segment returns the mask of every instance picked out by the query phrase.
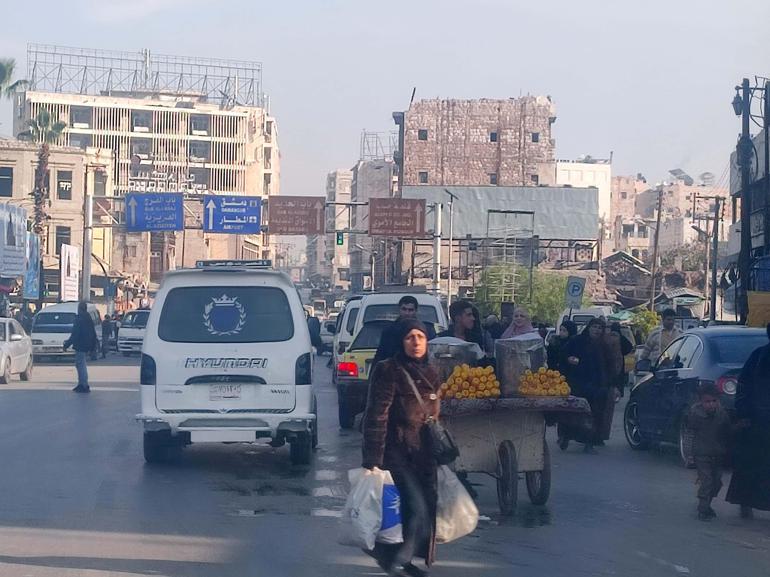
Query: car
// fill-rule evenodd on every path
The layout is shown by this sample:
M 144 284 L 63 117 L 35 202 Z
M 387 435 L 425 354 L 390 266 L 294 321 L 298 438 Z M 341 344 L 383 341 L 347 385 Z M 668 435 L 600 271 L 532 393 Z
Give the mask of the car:
M 355 296 L 349 299 L 337 319 L 333 344 L 333 353 L 334 357 L 333 362 L 334 369 L 333 376 L 333 383 L 337 384 L 337 377 L 336 368 L 342 355 L 353 340 L 355 326 L 362 299 L 362 296 Z
M 322 344 L 321 348 L 317 351 L 319 355 L 327 352 L 333 355 L 334 343 L 334 339 L 336 327 L 336 323 L 332 321 L 322 321 L 320 335 Z
M 288 275 L 273 270 L 270 261 L 199 261 L 194 268 L 171 271 L 165 275 L 148 318 L 140 366 L 141 413 L 135 417 L 143 426 L 144 459 L 149 463 L 165 462 L 185 446 L 200 443 L 254 443 L 268 441 L 274 448 L 289 443 L 291 462 L 296 465 L 308 465 L 318 441 L 317 422 L 317 403 L 311 383 L 313 364 L 312 346 L 303 307 Z
M 652 364 L 648 360 L 638 361 L 637 372 L 643 373 L 631 390 L 624 414 L 624 431 L 629 446 L 636 450 L 643 450 L 655 443 L 674 443 L 679 445 L 682 462 L 688 466 L 692 462 L 691 439 L 684 417 L 697 397 L 697 387 L 704 382 L 715 383 L 720 392 L 720 401 L 730 413 L 733 409 L 739 372 L 750 355 L 754 350 L 769 343 L 765 329 L 721 326 L 717 327 L 692 329 L 671 343 Z
M 117 344 L 117 349 L 125 356 L 141 353 L 147 321 L 151 310 L 135 310 L 127 312 L 124 316 L 118 329 Z
M 344 429 L 353 428 L 356 415 L 364 411 L 368 392 L 368 381 L 371 365 L 379 345 L 382 333 L 392 322 L 380 320 L 365 323 L 358 332 L 347 350 L 341 355 L 337 370 L 338 414 L 339 426 Z
M 31 377 L 33 368 L 33 353 L 31 340 L 22 327 L 15 319 L 3 318 L 0 322 L 0 384 L 9 384 L 12 376 L 18 374 L 22 381 L 29 381 Z
M 73 357 L 75 353 L 73 348 L 64 351 L 63 344 L 70 336 L 78 310 L 79 302 L 66 302 L 46 306 L 34 316 L 31 334 L 33 353 L 36 358 L 49 357 Z M 97 351 L 101 351 L 101 331 L 97 329 L 101 326 L 101 316 L 95 304 L 87 303 L 87 311 L 94 324 L 97 337 L 97 344 L 90 356 L 93 361 L 97 358 Z
M 364 296 L 361 300 L 361 310 L 357 317 L 354 330 L 355 335 L 365 323 L 377 320 L 388 320 L 393 321 L 397 319 L 400 313 L 398 303 L 401 298 L 408 295 L 415 297 L 418 303 L 417 318 L 422 322 L 433 326 L 436 335 L 446 329 L 448 325 L 447 317 L 440 302 L 435 296 L 425 293 L 375 293 Z

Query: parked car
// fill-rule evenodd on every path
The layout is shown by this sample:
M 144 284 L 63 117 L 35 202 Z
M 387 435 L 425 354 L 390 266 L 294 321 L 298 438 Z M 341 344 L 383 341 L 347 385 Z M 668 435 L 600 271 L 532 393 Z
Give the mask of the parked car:
M 768 340 L 765 328 L 721 327 L 692 329 L 671 343 L 655 361 L 643 360 L 637 364 L 637 383 L 633 386 L 624 414 L 624 429 L 627 442 L 633 450 L 644 450 L 654 443 L 674 443 L 679 445 L 680 455 L 684 464 L 689 465 L 692 461 L 690 436 L 683 418 L 697 398 L 697 387 L 704 382 L 714 383 L 720 391 L 720 400 L 728 411 L 732 413 L 739 372 L 751 353 L 757 348 L 767 344 Z
M 322 344 L 321 348 L 317 352 L 318 355 L 328 353 L 333 355 L 334 341 L 336 326 L 336 322 L 330 321 L 322 321 L 320 335 Z
M 33 367 L 33 356 L 31 339 L 26 333 L 20 323 L 10 318 L 1 318 L 0 323 L 0 384 L 8 384 L 13 376 L 18 374 L 23 381 L 30 380 Z

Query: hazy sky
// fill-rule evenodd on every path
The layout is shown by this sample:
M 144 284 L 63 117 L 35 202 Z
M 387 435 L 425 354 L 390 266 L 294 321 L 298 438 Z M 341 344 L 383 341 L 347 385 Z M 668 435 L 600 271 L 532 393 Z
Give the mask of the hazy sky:
M 669 168 L 681 167 L 695 176 L 707 170 L 721 176 L 740 126 L 730 107 L 734 86 L 745 75 L 770 75 L 769 3 L 758 0 L 565 0 L 520 2 L 515 0 L 391 0 L 383 3 L 364 0 L 217 0 L 41 0 L 13 3 L 13 19 L 5 21 L 0 39 L 0 57 L 14 57 L 24 75 L 27 42 L 134 51 L 147 48 L 158 53 L 257 60 L 264 64 L 264 84 L 277 119 L 282 157 L 282 192 L 286 194 L 322 194 L 328 170 L 351 167 L 358 158 L 361 129 L 381 131 L 394 129 L 390 112 L 406 109 L 413 86 L 418 97 L 503 98 L 529 93 L 551 95 L 558 109 L 555 130 L 558 158 L 574 158 L 583 153 L 603 158 L 614 150 L 614 174 L 643 172 L 650 181 L 664 179 Z M 11 103 L 0 102 L 0 134 L 8 135 L 11 123 Z

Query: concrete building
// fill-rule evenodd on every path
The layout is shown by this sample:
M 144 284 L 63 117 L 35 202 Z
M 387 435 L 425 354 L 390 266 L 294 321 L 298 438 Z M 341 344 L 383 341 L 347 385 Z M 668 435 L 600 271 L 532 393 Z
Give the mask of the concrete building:
M 94 222 L 91 266 L 94 275 L 106 276 L 113 269 L 112 228 L 98 226 L 111 224 L 112 218 L 100 208 L 105 200 L 113 197 L 113 179 L 109 169 L 113 160 L 111 150 L 88 147 L 84 149 L 71 147 L 51 146 L 49 161 L 49 188 L 50 206 L 46 207 L 49 218 L 46 237 L 41 244 L 45 247 L 43 261 L 45 269 L 52 271 L 59 266 L 59 249 L 62 244 L 83 246 L 84 210 L 84 194 L 86 189 L 94 194 Z M 6 201 L 23 206 L 31 219 L 34 205 L 30 195 L 34 188 L 39 145 L 14 139 L 0 139 L 0 201 Z M 97 292 L 102 288 L 97 286 Z
M 322 287 L 329 285 L 332 271 L 331 264 L 327 259 L 327 239 L 326 235 L 308 235 L 306 243 L 306 278 L 315 286 Z
M 553 168 L 553 176 L 549 181 L 542 184 L 553 184 L 559 186 L 586 187 L 594 187 L 598 189 L 599 216 L 600 221 L 604 219 L 606 226 L 607 234 L 609 234 L 609 227 L 611 212 L 612 159 L 597 159 L 587 156 L 576 160 L 558 160 L 552 165 L 545 165 Z
M 400 185 L 491 186 L 530 186 L 539 184 L 539 165 L 554 161 L 555 142 L 552 137 L 552 125 L 555 121 L 555 107 L 550 98 L 542 96 L 526 96 L 521 98 L 468 100 L 446 99 L 423 100 L 412 103 L 407 111 L 394 113 L 394 119 L 399 128 L 399 153 L 396 158 L 401 174 Z
M 67 126 L 59 144 L 85 149 L 94 147 L 113 151 L 111 170 L 117 197 L 129 192 L 182 192 L 186 194 L 186 225 L 192 229 L 175 233 L 116 233 L 113 247 L 120 269 L 157 282 L 165 270 L 189 265 L 199 258 L 270 257 L 269 239 L 264 235 L 242 236 L 204 235 L 200 230 L 201 194 L 251 195 L 266 198 L 279 192 L 280 172 L 275 119 L 270 116 L 261 84 L 261 63 L 150 55 L 149 51 L 129 53 L 30 45 L 28 52 L 29 89 L 15 100 L 14 130 L 20 133 L 26 121 L 44 109 Z M 117 221 L 124 222 L 124 208 L 117 202 L 112 210 Z
M 348 229 L 349 221 L 349 208 L 342 206 L 328 206 L 327 211 L 327 221 L 326 258 L 331 264 L 331 283 L 333 287 L 340 287 L 344 290 L 348 290 L 350 283 L 350 234 L 341 234 L 342 245 L 337 243 L 337 236 L 335 232 Z M 341 169 L 328 173 L 326 184 L 326 200 L 330 203 L 350 203 L 353 175 L 353 171 Z

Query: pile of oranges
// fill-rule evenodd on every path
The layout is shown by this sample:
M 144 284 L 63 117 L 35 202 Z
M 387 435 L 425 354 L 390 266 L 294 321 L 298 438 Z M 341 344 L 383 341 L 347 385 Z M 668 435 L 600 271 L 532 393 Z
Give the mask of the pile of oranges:
M 501 395 L 500 384 L 495 375 L 493 367 L 480 367 L 472 368 L 466 364 L 456 366 L 446 383 L 442 384 L 440 391 L 443 399 L 474 399 L 497 398 Z
M 518 391 L 521 394 L 529 396 L 568 396 L 571 392 L 565 378 L 559 371 L 547 369 L 543 367 L 535 372 L 527 370 L 521 378 Z

